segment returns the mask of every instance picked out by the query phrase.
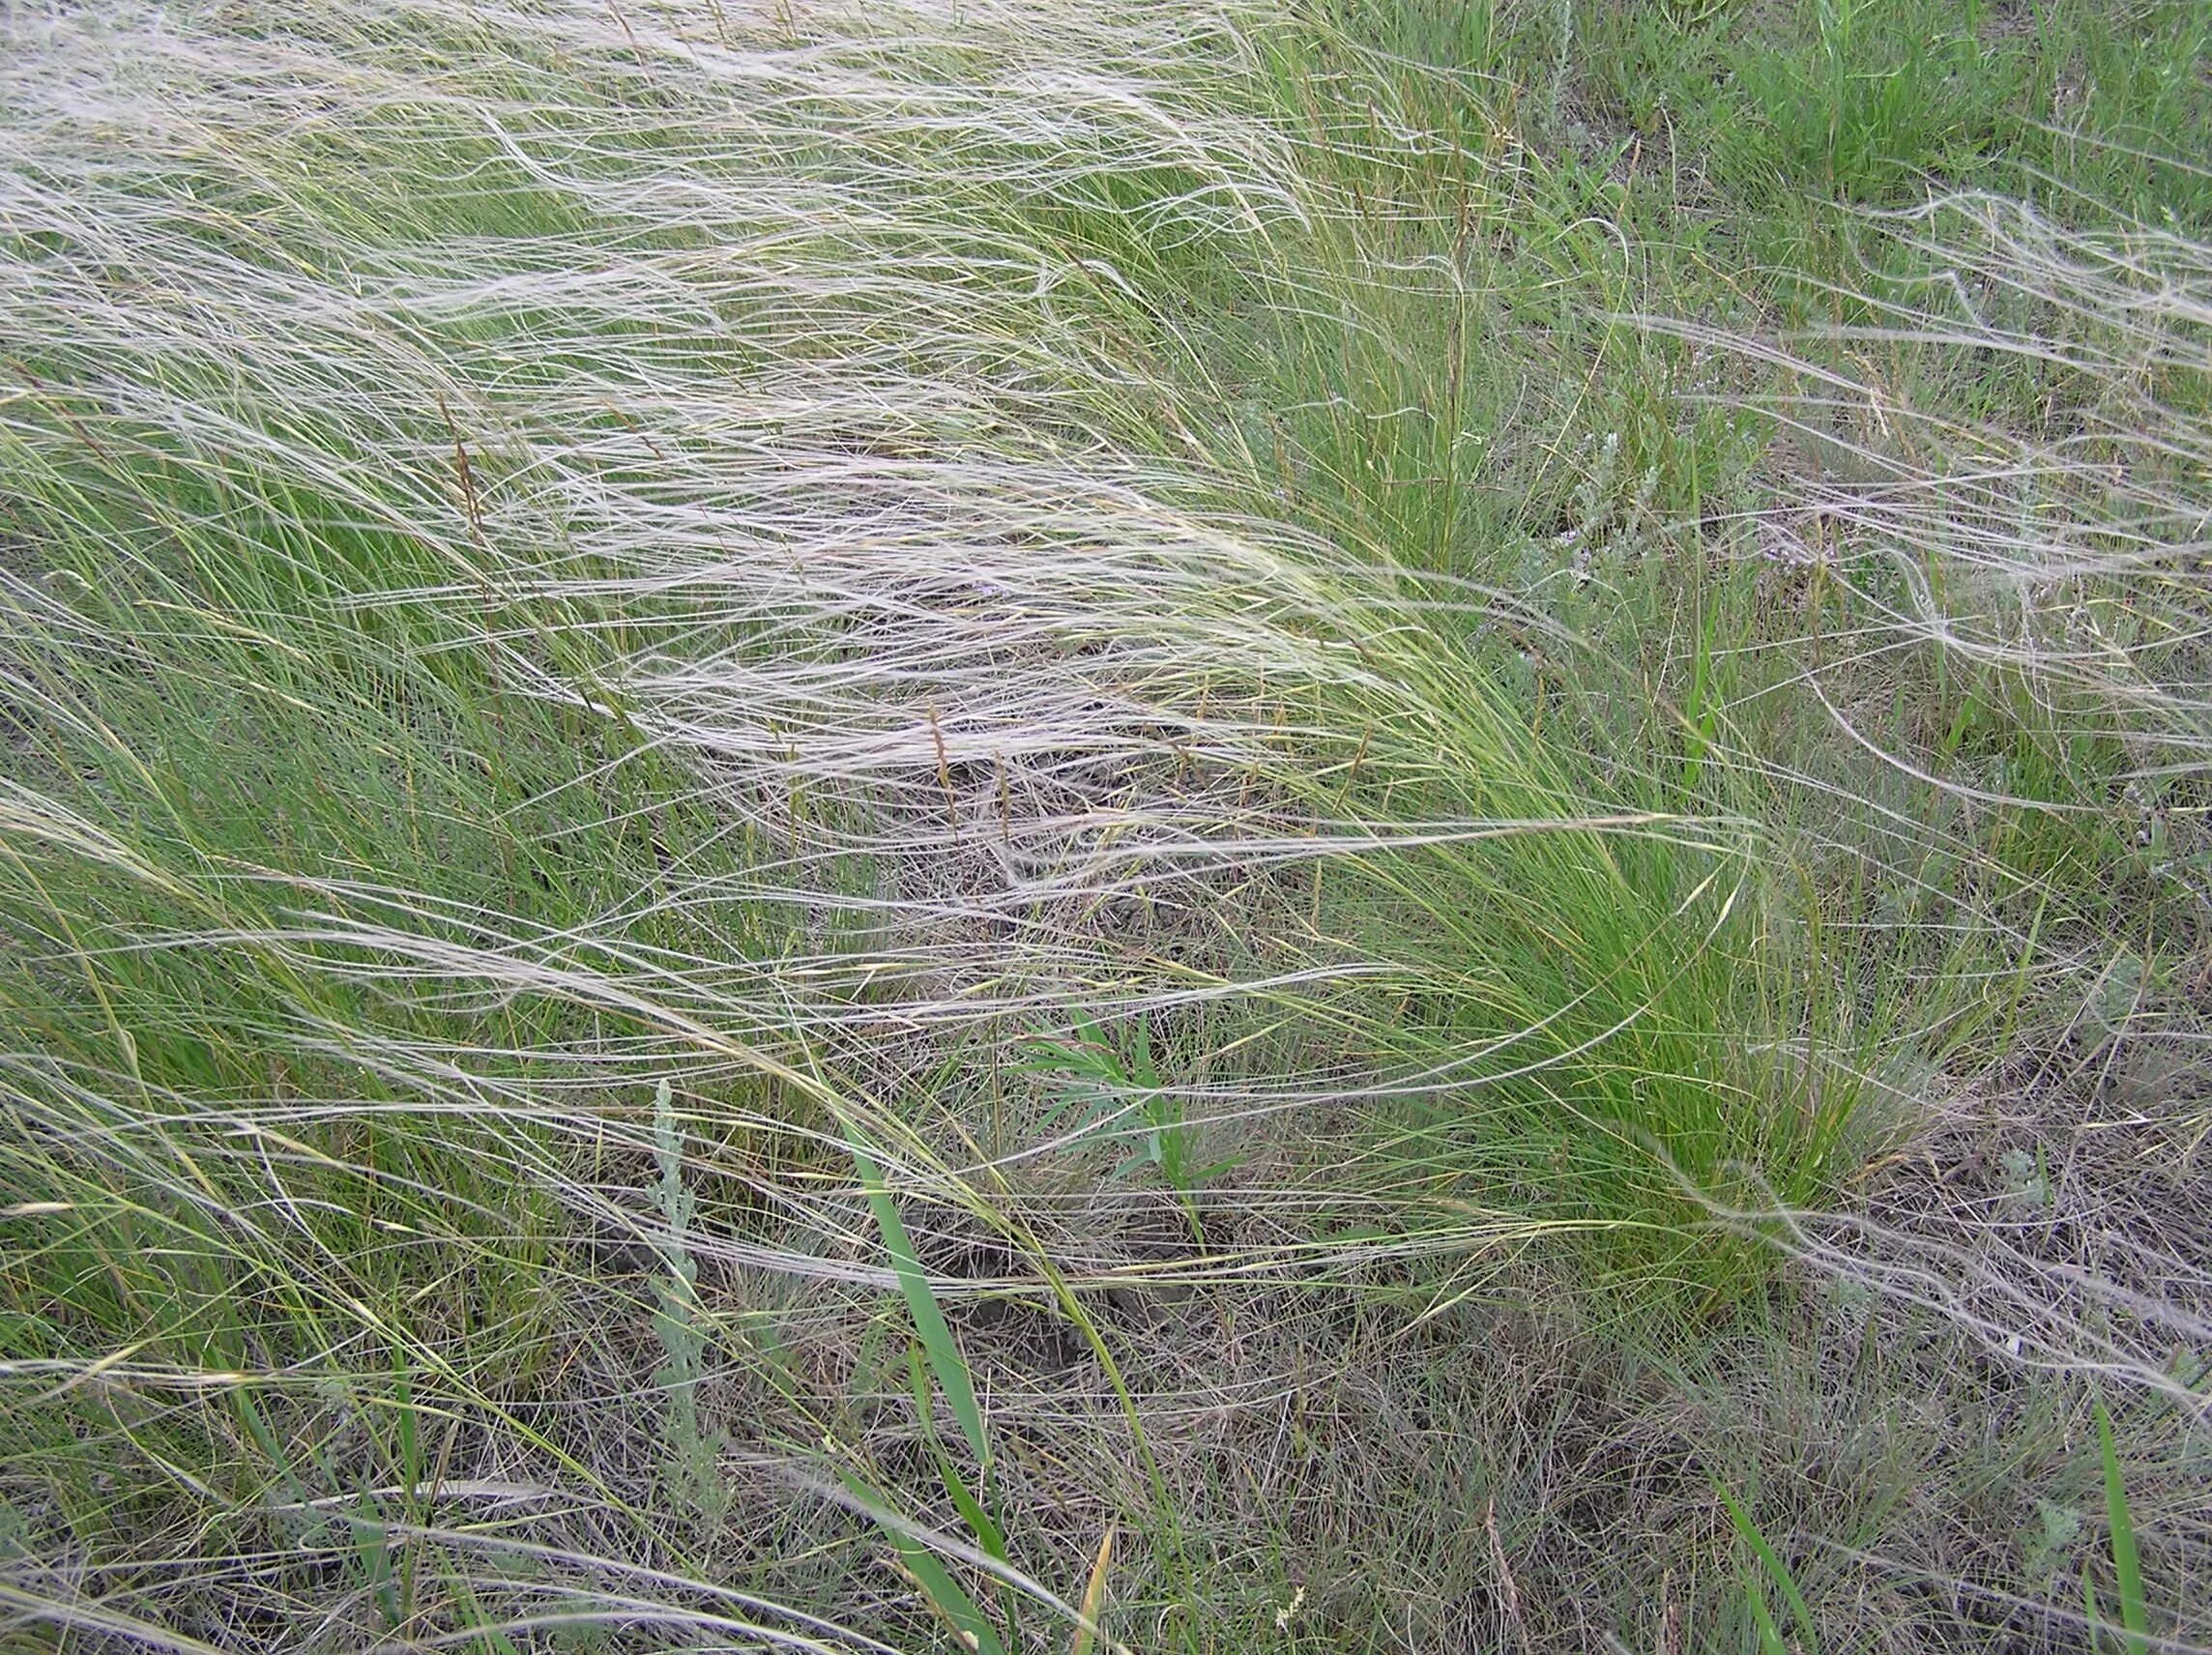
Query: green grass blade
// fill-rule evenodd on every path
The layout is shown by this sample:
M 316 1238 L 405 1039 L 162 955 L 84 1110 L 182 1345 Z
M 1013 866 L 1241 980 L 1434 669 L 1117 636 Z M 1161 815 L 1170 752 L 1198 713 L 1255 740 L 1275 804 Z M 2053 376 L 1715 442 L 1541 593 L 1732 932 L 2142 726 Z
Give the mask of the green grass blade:
M 1758 1626 L 1762 1655 L 1789 1655 L 1789 1649 L 1771 1611 L 1765 1600 L 1763 1590 L 1755 1580 L 1746 1580 L 1745 1595 Z
M 1808 1655 L 1817 1647 L 1814 1617 L 1790 1569 L 1750 1519 L 1744 1507 L 1717 1481 L 1713 1486 L 1726 1506 L 1737 1532 L 1750 1546 L 1782 1593 L 1803 1638 Z M 1752 1593 L 1752 1603 L 1761 1624 L 1762 1638 L 1771 1635 L 1774 1648 L 1784 1647 L 1776 1625 L 1760 1593 Z
M 939 1560 L 917 1541 L 895 1534 L 889 1536 L 897 1549 L 901 1563 L 918 1583 L 932 1605 L 961 1635 L 962 1640 L 980 1655 L 1005 1655 L 1004 1643 L 977 1605 L 951 1578 Z
M 987 1472 L 992 1463 L 982 1418 L 966 1363 L 917 1259 L 910 1238 L 878 1167 L 856 1135 L 848 1128 L 847 1141 L 931 1370 L 979 1466 Z
M 2130 1655 L 2148 1655 L 2148 1619 L 2134 1524 L 2108 1409 L 2100 1398 L 2094 1405 L 2107 1502 L 2114 1574 L 2124 1633 L 2123 1645 Z
M 971 1491 L 944 1448 L 930 1418 L 928 1381 L 919 1352 L 909 1346 L 910 1388 L 916 1401 L 925 1438 L 944 1487 L 988 1556 L 1001 1563 L 1010 1563 L 1009 1550 L 1002 1527 L 985 1509 L 975 1494 Z
M 879 1529 L 895 1549 L 900 1566 L 923 1594 L 933 1611 L 950 1627 L 963 1643 L 979 1655 L 1006 1655 L 1004 1644 L 995 1627 L 970 1594 L 954 1581 L 940 1559 L 920 1541 L 885 1516 L 876 1516 Z M 879 1495 L 850 1470 L 840 1468 L 839 1475 L 863 1509 L 875 1516 L 880 1512 Z

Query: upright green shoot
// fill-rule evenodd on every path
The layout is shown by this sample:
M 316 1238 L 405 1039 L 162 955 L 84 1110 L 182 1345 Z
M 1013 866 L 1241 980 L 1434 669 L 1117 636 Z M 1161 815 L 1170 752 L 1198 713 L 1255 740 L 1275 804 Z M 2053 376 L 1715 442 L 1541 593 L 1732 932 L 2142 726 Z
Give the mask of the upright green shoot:
M 2119 1601 L 2120 1622 L 2119 1646 L 2124 1655 L 2147 1655 L 2150 1648 L 2148 1616 L 2134 1523 L 2109 1411 L 2101 1397 L 2093 1404 L 2110 1531 L 2114 1588 Z M 2106 1626 L 2095 1603 L 2094 1591 L 2085 1575 L 2083 1582 L 2091 1627 L 2101 1630 Z

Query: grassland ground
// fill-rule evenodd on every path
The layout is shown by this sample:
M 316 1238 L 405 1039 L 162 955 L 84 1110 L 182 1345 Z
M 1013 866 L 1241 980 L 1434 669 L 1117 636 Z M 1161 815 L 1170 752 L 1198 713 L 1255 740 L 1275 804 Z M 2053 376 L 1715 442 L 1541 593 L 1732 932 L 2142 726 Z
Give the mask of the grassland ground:
M 2212 17 L 2190 5 L 1942 0 L 820 4 L 714 0 L 170 4 L 0 9 L 0 1649 L 633 1650 L 2139 1650 L 2212 1646 Z

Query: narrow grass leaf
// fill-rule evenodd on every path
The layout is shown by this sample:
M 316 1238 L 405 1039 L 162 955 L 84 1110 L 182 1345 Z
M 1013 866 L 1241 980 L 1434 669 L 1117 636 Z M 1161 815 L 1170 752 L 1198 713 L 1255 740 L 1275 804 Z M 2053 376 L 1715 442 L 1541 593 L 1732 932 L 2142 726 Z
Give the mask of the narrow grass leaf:
M 1747 1543 L 1779 1588 L 1805 1640 L 1808 1654 L 1814 1649 L 1815 1621 L 1790 1570 L 1750 1519 L 1744 1507 L 1717 1481 L 1713 1487 L 1727 1507 L 1735 1529 Z M 1750 1594 L 1755 1613 L 1761 1621 L 1762 1637 L 1771 1637 L 1773 1649 L 1785 1648 L 1780 1632 L 1760 1592 L 1755 1590 Z
M 2094 1408 L 2106 1493 L 2115 1582 L 2124 1632 L 2123 1644 L 2129 1655 L 2146 1655 L 2149 1648 L 2147 1611 L 2132 1514 L 2119 1463 L 2110 1414 L 2102 1399 L 2097 1400 Z
M 991 1460 L 982 1419 L 967 1367 L 879 1169 L 858 1137 L 847 1129 L 848 1144 L 930 1367 L 979 1466 L 988 1471 Z
M 1071 1647 L 1071 1655 L 1089 1655 L 1099 1629 L 1099 1615 L 1117 1534 L 1115 1526 L 1110 1523 L 1102 1538 L 1100 1546 L 1090 1572 L 1081 1605 L 1081 1613 Z

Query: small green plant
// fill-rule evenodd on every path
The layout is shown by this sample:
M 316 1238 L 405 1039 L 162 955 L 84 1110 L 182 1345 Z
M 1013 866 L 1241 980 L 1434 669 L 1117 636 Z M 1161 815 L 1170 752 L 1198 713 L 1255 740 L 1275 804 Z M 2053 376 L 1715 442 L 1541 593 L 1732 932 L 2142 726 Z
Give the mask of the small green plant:
M 1716 1481 L 1713 1487 L 1725 1505 L 1739 1536 L 1744 1539 L 1781 1594 L 1800 1635 L 1797 1641 L 1787 1641 L 1762 1587 L 1756 1580 L 1746 1581 L 1745 1597 L 1759 1631 L 1761 1650 L 1767 1655 L 1789 1655 L 1792 1650 L 1817 1655 L 1818 1643 L 1813 1616 L 1791 1571 L 1752 1521 L 1742 1504 Z
M 1011 1569 L 1004 1530 L 998 1517 L 992 1449 L 968 1366 L 877 1163 L 859 1135 L 848 1128 L 848 1145 L 920 1348 L 909 1350 L 909 1379 L 918 1419 L 943 1486 L 986 1556 L 1004 1569 Z M 968 1648 L 981 1655 L 1004 1655 L 1006 1644 L 996 1624 L 910 1524 L 892 1513 L 889 1495 L 851 1466 L 839 1466 L 839 1477 L 894 1549 L 898 1568 L 921 1592 L 933 1611 Z M 954 1461 L 935 1430 L 931 1381 L 953 1415 L 974 1465 L 973 1483 Z M 1009 1628 L 1019 1628 L 1010 1595 L 1002 1603 Z
M 1112 1176 L 1119 1180 L 1150 1169 L 1176 1196 L 1196 1240 L 1204 1237 L 1195 1196 L 1207 1183 L 1236 1164 L 1234 1158 L 1201 1163 L 1198 1127 L 1185 1118 L 1181 1100 L 1161 1083 L 1144 1020 L 1137 1020 L 1126 1060 L 1090 1017 L 1075 1022 L 1073 1040 L 1038 1036 L 1029 1042 L 1029 1056 L 1018 1069 L 1046 1076 L 1055 1082 L 1060 1095 L 1041 1118 L 1044 1130 L 1064 1132 L 1074 1139 L 1136 1136 L 1138 1147 L 1116 1166 Z M 1132 1113 L 1143 1122 L 1141 1131 L 1121 1124 Z
M 2032 1212 L 2044 1212 L 2050 1209 L 2052 1200 L 2052 1188 L 2041 1145 L 2033 1150 L 2015 1145 L 2004 1151 L 2002 1161 L 2008 1197 Z
M 1089 1573 L 1079 1605 L 1067 1606 L 1021 1575 L 1011 1556 L 997 1478 L 997 1464 L 966 1356 L 959 1347 L 876 1160 L 863 1138 L 847 1123 L 847 1142 L 917 1337 L 908 1353 L 908 1381 L 929 1453 L 945 1491 L 972 1535 L 984 1569 L 997 1582 L 1000 1619 L 995 1621 L 927 1542 L 925 1529 L 895 1513 L 893 1496 L 853 1465 L 839 1465 L 837 1475 L 894 1549 L 897 1569 L 921 1592 L 932 1612 L 965 1647 L 981 1655 L 1001 1655 L 1023 1644 L 1018 1591 L 1026 1591 L 1068 1614 L 1074 1623 L 1072 1655 L 1088 1655 L 1096 1646 L 1125 1655 L 1121 1644 L 1101 1638 L 1100 1617 L 1116 1535 L 1109 1526 Z M 935 1427 L 932 1385 L 950 1410 L 973 1462 L 972 1475 L 956 1463 Z
M 1560 0 L 1557 10 L 1557 52 L 1550 83 L 1548 101 L 1548 130 L 1556 134 L 1560 130 L 1565 92 L 1572 63 L 1574 41 L 1574 16 L 1572 0 Z
M 697 1397 L 707 1349 L 696 1287 L 697 1268 L 686 1238 L 697 1205 L 683 1177 L 683 1143 L 668 1081 L 662 1080 L 655 1090 L 654 1128 L 658 1178 L 653 1189 L 667 1230 L 655 1244 L 664 1271 L 654 1281 L 657 1306 L 652 1321 L 666 1359 L 653 1378 L 665 1390 L 664 1440 L 669 1453 L 667 1471 L 671 1490 L 685 1506 L 714 1525 L 728 1513 L 729 1495 L 718 1472 L 719 1437 L 702 1424 Z
M 2108 1512 L 2114 1588 L 2119 1599 L 2120 1633 L 2115 1645 L 2126 1655 L 2147 1655 L 2150 1647 L 2147 1611 L 2133 1520 L 2109 1411 L 2100 1398 L 2094 1407 Z M 2110 1629 L 2087 1573 L 2081 1578 L 2085 1611 L 2093 1635 Z

